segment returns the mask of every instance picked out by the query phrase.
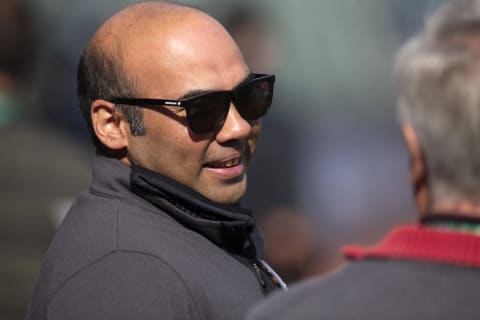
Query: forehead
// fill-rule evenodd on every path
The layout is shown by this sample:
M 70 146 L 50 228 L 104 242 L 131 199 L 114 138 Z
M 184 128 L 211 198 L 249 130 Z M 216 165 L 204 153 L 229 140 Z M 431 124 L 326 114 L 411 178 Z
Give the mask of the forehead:
M 248 75 L 249 71 L 237 46 L 228 33 L 215 21 L 209 17 L 192 15 L 173 21 L 169 19 L 151 23 L 146 29 L 131 37 L 125 52 L 124 66 L 126 71 L 135 81 L 138 93 L 146 97 L 152 97 L 175 98 L 193 90 L 214 90 L 231 89 L 240 82 Z

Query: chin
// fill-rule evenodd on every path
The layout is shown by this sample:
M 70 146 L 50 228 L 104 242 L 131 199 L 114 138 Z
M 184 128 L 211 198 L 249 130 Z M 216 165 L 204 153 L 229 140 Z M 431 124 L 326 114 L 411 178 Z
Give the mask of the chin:
M 208 188 L 203 190 L 202 194 L 206 197 L 212 201 L 220 204 L 227 205 L 237 204 L 244 195 L 246 191 L 247 182 L 245 174 L 238 178 L 238 179 L 220 182 L 216 181 L 213 183 L 209 184 Z
M 215 202 L 221 204 L 226 205 L 230 205 L 237 204 L 240 200 L 243 195 L 239 196 L 234 195 L 230 196 L 218 196 L 211 198 L 210 199 Z
M 228 205 L 237 204 L 243 196 L 245 194 L 246 188 L 237 188 L 237 190 L 227 190 L 231 188 L 227 187 L 219 187 L 214 194 L 207 196 L 209 199 L 213 201 L 221 204 Z M 220 191 L 224 191 L 225 192 L 220 192 Z

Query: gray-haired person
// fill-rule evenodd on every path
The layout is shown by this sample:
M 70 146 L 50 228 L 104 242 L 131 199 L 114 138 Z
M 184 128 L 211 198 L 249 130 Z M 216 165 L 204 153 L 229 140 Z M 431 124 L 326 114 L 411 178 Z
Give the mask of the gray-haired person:
M 292 287 L 288 292 L 275 295 L 258 305 L 248 316 L 247 320 L 276 319 L 335 319 L 339 320 L 356 319 L 382 320 L 387 319 L 480 319 L 480 50 L 480 0 L 460 0 L 448 2 L 433 12 L 422 31 L 407 43 L 400 51 L 397 59 L 396 72 L 398 84 L 398 110 L 402 128 L 411 158 L 411 180 L 415 196 L 419 220 L 417 224 L 397 226 L 378 244 L 365 248 L 357 246 L 346 247 L 345 254 L 352 261 L 344 269 L 328 277 L 313 279 Z

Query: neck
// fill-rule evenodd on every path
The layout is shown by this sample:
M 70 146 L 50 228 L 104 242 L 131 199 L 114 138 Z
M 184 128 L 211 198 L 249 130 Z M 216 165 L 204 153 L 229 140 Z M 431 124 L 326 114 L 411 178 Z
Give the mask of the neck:
M 458 231 L 467 233 L 471 233 L 475 234 L 480 235 L 480 223 L 463 222 L 451 221 L 436 221 L 438 222 L 434 222 L 427 224 L 430 226 L 435 228 L 444 229 L 455 231 Z
M 480 218 L 480 206 L 473 202 L 468 200 L 461 200 L 454 202 L 440 202 L 433 204 L 430 208 L 430 214 L 442 214 L 446 212 L 450 215 L 457 215 L 463 217 L 469 217 Z
M 450 212 L 442 211 L 444 212 L 431 213 L 422 218 L 421 222 L 425 225 L 436 228 L 442 229 L 446 229 L 454 231 L 458 231 L 467 233 L 471 233 L 480 235 L 480 217 L 469 215 L 463 215 L 456 212 Z

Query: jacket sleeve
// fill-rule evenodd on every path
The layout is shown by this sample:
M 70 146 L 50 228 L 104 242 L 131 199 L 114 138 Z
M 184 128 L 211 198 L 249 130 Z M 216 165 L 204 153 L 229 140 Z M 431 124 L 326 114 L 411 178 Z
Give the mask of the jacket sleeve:
M 179 275 L 167 264 L 155 256 L 133 252 L 116 252 L 108 255 L 88 266 L 70 278 L 56 293 L 47 305 L 47 320 L 100 319 L 136 319 L 140 320 L 153 319 L 175 320 L 186 319 L 200 319 L 197 307 L 187 287 Z

